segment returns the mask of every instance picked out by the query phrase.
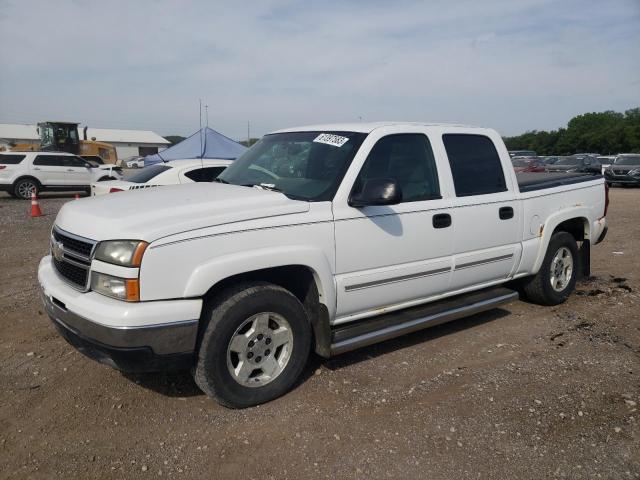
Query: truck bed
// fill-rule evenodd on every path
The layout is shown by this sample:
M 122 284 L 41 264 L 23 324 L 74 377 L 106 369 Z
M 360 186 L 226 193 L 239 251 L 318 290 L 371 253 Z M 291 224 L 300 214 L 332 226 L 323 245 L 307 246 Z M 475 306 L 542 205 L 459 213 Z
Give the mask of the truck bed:
M 538 173 L 517 173 L 516 175 L 520 192 L 529 192 L 549 188 L 586 182 L 600 178 L 602 176 L 585 173 L 544 172 L 543 172 Z

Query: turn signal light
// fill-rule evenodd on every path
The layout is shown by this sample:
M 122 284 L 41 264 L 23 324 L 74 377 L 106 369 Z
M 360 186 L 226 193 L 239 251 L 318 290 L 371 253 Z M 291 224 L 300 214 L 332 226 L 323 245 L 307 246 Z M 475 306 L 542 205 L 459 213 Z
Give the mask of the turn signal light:
M 111 187 L 109 191 L 109 193 L 121 192 L 125 190 L 115 187 Z

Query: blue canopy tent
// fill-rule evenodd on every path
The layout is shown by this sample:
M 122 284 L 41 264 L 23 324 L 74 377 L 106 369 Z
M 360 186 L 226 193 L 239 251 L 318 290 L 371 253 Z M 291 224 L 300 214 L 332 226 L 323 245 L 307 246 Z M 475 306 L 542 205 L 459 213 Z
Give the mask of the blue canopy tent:
M 230 159 L 235 159 L 247 150 L 247 148 L 208 127 L 204 127 L 181 142 L 168 148 L 161 152 L 151 155 L 145 157 L 144 164 L 146 166 L 173 160 L 201 158 Z

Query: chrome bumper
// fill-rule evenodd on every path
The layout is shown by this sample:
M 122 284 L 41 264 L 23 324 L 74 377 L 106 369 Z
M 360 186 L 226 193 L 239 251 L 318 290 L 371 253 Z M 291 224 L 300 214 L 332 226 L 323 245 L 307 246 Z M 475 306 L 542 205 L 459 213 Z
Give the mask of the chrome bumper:
M 108 347 L 123 348 L 149 347 L 156 355 L 164 355 L 194 352 L 198 328 L 198 319 L 158 325 L 154 325 L 139 327 L 109 327 L 98 324 L 68 310 L 63 303 L 41 291 L 43 302 L 47 313 L 51 319 L 75 334 Z

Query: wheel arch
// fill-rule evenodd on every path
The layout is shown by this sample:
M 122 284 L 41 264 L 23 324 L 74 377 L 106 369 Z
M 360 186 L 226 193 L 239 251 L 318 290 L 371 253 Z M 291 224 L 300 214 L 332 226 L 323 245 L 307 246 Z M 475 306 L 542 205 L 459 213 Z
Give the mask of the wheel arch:
M 541 266 L 547 251 L 551 238 L 554 233 L 562 231 L 569 233 L 575 238 L 576 242 L 590 243 L 591 237 L 591 224 L 589 220 L 589 214 L 587 209 L 580 209 L 578 210 L 572 209 L 558 212 L 548 218 L 542 229 L 540 246 L 532 272 L 537 273 Z
M 13 192 L 15 192 L 16 185 L 21 181 L 27 179 L 32 180 L 38 185 L 38 189 L 41 190 L 43 189 L 43 185 L 36 177 L 32 175 L 27 174 L 25 175 L 21 175 L 15 179 L 12 183 L 11 187 Z
M 237 283 L 264 281 L 283 287 L 296 296 L 304 306 L 313 329 L 316 352 L 322 356 L 329 356 L 330 332 L 330 320 L 335 313 L 336 296 L 332 273 L 328 262 L 322 253 L 305 247 L 284 247 L 277 249 L 265 249 L 243 254 L 218 257 L 210 262 L 199 267 L 192 275 L 185 288 L 184 297 L 203 297 L 205 301 L 214 297 L 219 292 Z

